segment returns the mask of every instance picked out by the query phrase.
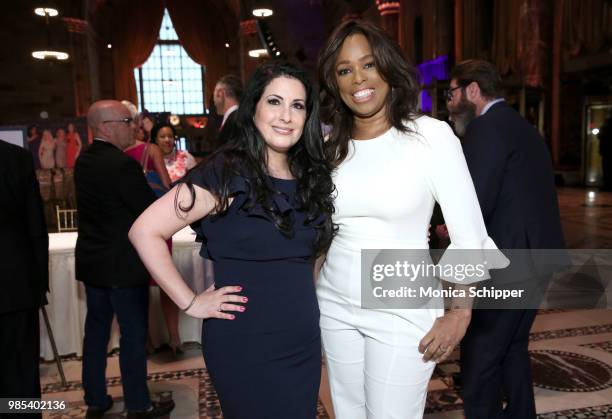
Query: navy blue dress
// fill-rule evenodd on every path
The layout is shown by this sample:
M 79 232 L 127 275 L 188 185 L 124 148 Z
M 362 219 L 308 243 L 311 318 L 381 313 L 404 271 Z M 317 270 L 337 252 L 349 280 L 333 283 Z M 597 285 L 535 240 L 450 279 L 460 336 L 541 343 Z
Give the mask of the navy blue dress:
M 283 236 L 259 204 L 249 209 L 247 204 L 249 185 L 243 177 L 236 176 L 232 179 L 230 190 L 233 200 L 225 215 L 204 217 L 195 227 L 204 239 L 201 256 L 214 260 L 215 288 L 233 285 L 243 286 L 241 294 L 249 298 L 245 313 L 236 312 L 235 320 L 209 319 L 204 322 L 202 336 L 204 358 L 226 419 L 288 419 L 315 419 L 321 368 L 321 352 L 318 305 L 313 280 L 313 245 L 316 235 L 314 224 L 322 222 L 322 218 L 304 226 L 305 214 L 295 207 L 296 180 L 268 179 L 280 193 L 273 196 L 273 204 L 283 213 L 290 213 L 294 223 L 294 235 L 291 239 Z M 212 191 L 218 190 L 218 164 L 210 163 L 193 173 L 192 183 Z

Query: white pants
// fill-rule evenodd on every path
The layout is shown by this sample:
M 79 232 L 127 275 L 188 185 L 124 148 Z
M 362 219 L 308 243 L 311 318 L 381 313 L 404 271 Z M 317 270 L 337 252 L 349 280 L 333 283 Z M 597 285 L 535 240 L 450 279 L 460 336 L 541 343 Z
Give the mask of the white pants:
M 431 328 L 436 318 L 444 314 L 443 308 L 391 310 L 374 310 L 361 308 L 361 251 L 362 243 L 343 240 L 338 235 L 332 243 L 317 283 L 317 294 L 321 315 L 320 323 L 334 410 L 337 419 L 422 419 L 426 400 L 428 383 L 435 366 L 434 362 L 423 362 L 423 355 L 418 352 L 418 344 Z M 406 244 L 380 243 L 371 242 L 371 246 L 377 248 L 410 248 Z
M 418 350 L 418 343 L 432 324 L 418 326 L 393 313 L 364 309 L 350 305 L 327 301 L 322 304 L 321 327 L 323 344 L 325 352 L 332 398 L 335 414 L 338 419 L 415 419 L 422 418 L 425 406 L 428 383 L 435 366 L 435 362 L 424 362 Z M 428 314 L 420 319 L 431 318 Z M 411 310 L 417 315 L 420 310 Z

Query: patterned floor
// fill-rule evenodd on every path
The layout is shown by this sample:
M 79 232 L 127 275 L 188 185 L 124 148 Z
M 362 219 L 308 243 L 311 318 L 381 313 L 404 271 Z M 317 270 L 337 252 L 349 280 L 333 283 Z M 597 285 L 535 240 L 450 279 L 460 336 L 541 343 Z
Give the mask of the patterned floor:
M 612 386 L 612 312 L 603 310 L 586 312 L 570 312 L 547 314 L 540 314 L 534 328 L 546 328 L 569 317 L 581 317 L 585 326 L 562 329 L 552 329 L 532 332 L 530 336 L 531 354 L 537 405 L 540 418 L 569 418 L 608 417 L 604 413 L 612 415 Z M 441 364 L 437 367 L 432 378 L 427 403 L 427 418 L 462 418 L 460 393 L 454 384 L 453 375 L 460 370 L 457 360 L 458 353 L 452 359 Z M 599 321 L 608 323 L 599 325 L 588 325 Z M 559 410 L 559 406 L 573 407 L 574 408 Z M 568 405 L 566 400 L 568 396 L 574 401 Z
M 579 311 L 545 310 L 540 312 L 532 329 L 530 341 L 537 409 L 540 419 L 612 418 L 612 310 L 587 310 Z M 178 406 L 171 414 L 171 418 L 223 418 L 217 399 L 198 348 L 193 344 L 181 359 L 173 359 L 168 352 L 161 352 L 149 358 L 149 385 L 154 397 L 161 399 L 172 397 Z M 612 248 L 612 193 L 601 193 L 579 189 L 564 188 L 559 190 L 559 199 L 568 246 L 575 249 Z M 459 370 L 458 353 L 454 353 L 450 360 L 438 365 L 430 382 L 425 419 L 463 419 L 460 391 L 455 385 L 454 377 Z M 64 399 L 70 403 L 66 412 L 44 415 L 55 418 L 83 417 L 85 409 L 80 380 L 81 363 L 77 356 L 65 360 L 65 368 L 69 385 L 61 388 L 54 363 L 41 364 L 44 399 Z M 108 417 L 124 417 L 117 356 L 109 356 L 107 373 L 109 390 L 116 402 Z M 324 398 L 319 407 L 318 419 L 332 418 L 329 400 Z

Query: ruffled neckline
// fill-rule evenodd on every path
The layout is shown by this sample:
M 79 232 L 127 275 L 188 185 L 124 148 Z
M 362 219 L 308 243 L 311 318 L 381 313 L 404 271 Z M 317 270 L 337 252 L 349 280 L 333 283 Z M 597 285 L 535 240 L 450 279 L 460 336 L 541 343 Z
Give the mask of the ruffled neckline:
M 249 207 L 249 199 L 250 187 L 244 177 L 236 175 L 232 179 L 230 183 L 230 194 L 234 196 L 234 200 L 230 206 L 237 206 L 237 212 L 242 215 L 249 216 L 256 216 L 265 218 L 272 222 L 274 220 L 266 213 L 263 207 L 260 203 L 255 203 Z M 294 206 L 289 202 L 289 198 L 285 193 L 280 192 L 271 194 L 272 202 L 281 214 L 285 215 L 289 212 L 294 211 Z M 295 183 L 295 180 L 278 179 L 279 182 Z M 269 177 L 271 182 L 277 181 L 277 178 Z

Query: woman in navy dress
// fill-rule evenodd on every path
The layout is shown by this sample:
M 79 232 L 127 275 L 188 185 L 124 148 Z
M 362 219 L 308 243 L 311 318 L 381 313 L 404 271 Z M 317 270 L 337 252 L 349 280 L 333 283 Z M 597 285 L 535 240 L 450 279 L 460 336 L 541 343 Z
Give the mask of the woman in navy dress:
M 192 170 L 181 183 L 145 211 L 132 227 L 130 237 L 141 258 L 157 282 L 188 315 L 205 319 L 202 339 L 205 362 L 217 392 L 225 418 L 315 419 L 321 368 L 319 314 L 313 279 L 313 262 L 330 244 L 334 229 L 331 221 L 333 185 L 328 164 L 325 159 L 318 115 L 318 103 L 306 72 L 285 64 L 272 63 L 259 68 L 250 81 L 233 123 L 226 126 L 221 134 L 224 146 L 206 162 Z M 201 256 L 214 260 L 215 286 L 196 296 L 183 281 L 173 264 L 164 241 L 189 223 L 205 238 Z

